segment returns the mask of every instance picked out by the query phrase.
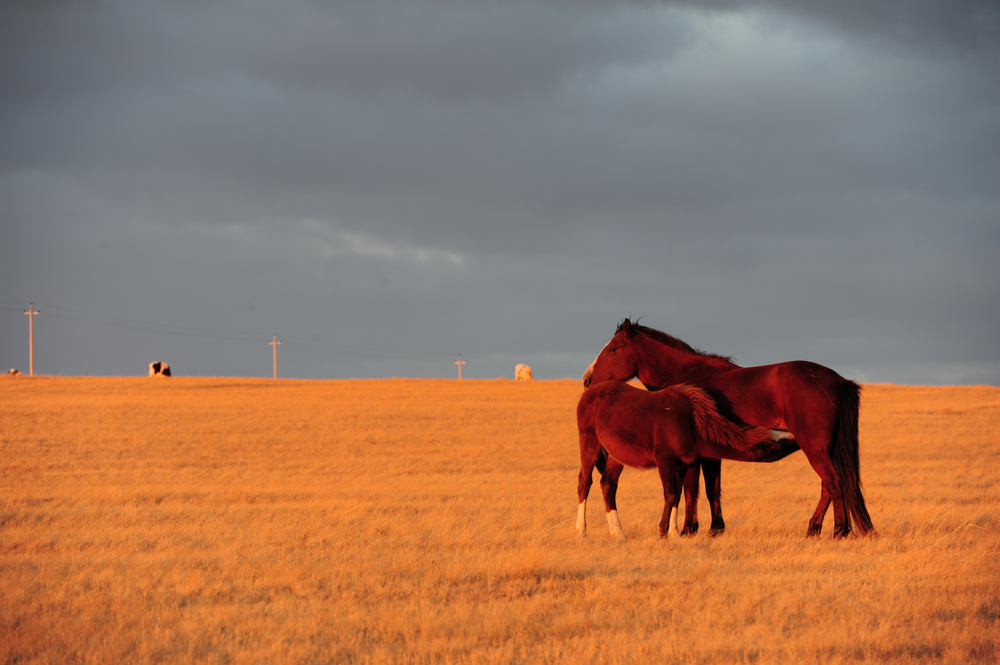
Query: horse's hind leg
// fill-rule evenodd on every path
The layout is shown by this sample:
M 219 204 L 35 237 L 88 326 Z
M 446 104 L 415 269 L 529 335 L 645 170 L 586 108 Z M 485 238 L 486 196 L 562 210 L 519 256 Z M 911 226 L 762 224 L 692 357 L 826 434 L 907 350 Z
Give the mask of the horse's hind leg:
M 842 495 L 832 463 L 828 456 L 809 457 L 810 464 L 820 477 L 822 484 L 822 493 L 816 509 L 808 525 L 807 536 L 818 536 L 821 532 L 824 519 L 827 511 L 832 502 L 834 510 L 834 537 L 844 537 L 850 534 L 850 525 Z M 804 446 L 802 451 L 807 452 Z
M 616 505 L 616 495 L 619 478 L 624 468 L 622 464 L 612 458 L 608 458 L 601 478 L 601 486 L 604 498 L 607 519 L 610 533 L 617 538 L 624 539 L 624 535 L 618 515 Z
M 699 497 L 700 481 L 699 475 L 700 469 L 700 465 L 697 461 L 686 469 L 684 477 L 685 519 L 684 525 L 681 535 L 684 536 L 695 535 L 699 529 L 699 525 L 697 507 Z
M 843 499 L 835 480 L 831 477 L 830 481 L 823 479 L 821 496 L 816 509 L 808 524 L 807 535 L 811 537 L 820 535 L 827 510 L 832 502 L 834 509 L 834 538 L 846 537 L 851 533 L 851 529 Z
M 677 525 L 677 507 L 679 500 L 681 474 L 685 467 L 675 458 L 657 459 L 657 466 L 664 492 L 664 511 L 658 526 L 660 537 L 678 538 Z
M 721 459 L 701 458 L 701 464 L 705 480 L 705 493 L 710 505 L 712 520 L 709 534 L 713 536 L 720 535 L 725 529 L 721 506 Z
M 809 521 L 807 531 L 807 536 L 812 537 L 821 535 L 823 522 L 827 511 L 831 502 L 831 498 L 824 482 L 822 488 L 821 497 L 816 509 L 812 517 Z

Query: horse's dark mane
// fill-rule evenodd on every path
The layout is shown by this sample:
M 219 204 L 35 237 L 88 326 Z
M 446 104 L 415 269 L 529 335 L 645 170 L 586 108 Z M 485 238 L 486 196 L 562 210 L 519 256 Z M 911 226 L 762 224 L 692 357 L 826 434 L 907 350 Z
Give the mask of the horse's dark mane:
M 686 352 L 694 355 L 726 361 L 732 363 L 733 361 L 732 357 L 718 354 L 709 353 L 696 348 L 679 339 L 661 331 L 636 323 L 631 324 L 632 329 L 639 333 L 646 335 L 659 342 L 674 349 Z M 624 325 L 624 321 L 617 326 L 616 334 L 622 332 Z

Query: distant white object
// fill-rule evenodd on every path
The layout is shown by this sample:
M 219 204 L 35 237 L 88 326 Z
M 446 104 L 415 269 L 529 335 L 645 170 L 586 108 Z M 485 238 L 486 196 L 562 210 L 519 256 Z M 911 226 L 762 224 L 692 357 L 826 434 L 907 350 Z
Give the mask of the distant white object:
M 9 371 L 9 375 L 12 376 L 16 377 L 17 376 L 21 376 L 22 374 L 20 371 L 15 368 L 11 368 Z
M 517 364 L 515 368 L 515 380 L 522 381 L 528 381 L 533 379 L 532 371 L 529 365 L 523 364 Z
M 168 377 L 172 376 L 169 365 L 161 362 L 154 362 L 149 364 L 149 377 L 158 376 L 163 376 Z

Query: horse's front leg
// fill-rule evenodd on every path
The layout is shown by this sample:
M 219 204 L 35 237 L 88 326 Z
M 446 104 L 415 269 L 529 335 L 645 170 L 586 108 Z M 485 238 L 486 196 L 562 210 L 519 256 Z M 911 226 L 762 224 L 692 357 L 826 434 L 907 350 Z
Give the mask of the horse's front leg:
M 679 538 L 677 527 L 677 508 L 680 496 L 680 483 L 685 465 L 681 464 L 677 458 L 665 456 L 657 460 L 657 467 L 663 487 L 664 497 L 664 511 L 658 526 L 660 537 Z
M 710 530 L 710 536 L 720 535 L 725 529 L 721 506 L 721 459 L 701 458 L 701 464 L 705 480 L 705 486 L 706 496 L 709 502 L 712 519 Z
M 578 514 L 576 524 L 576 529 L 579 536 L 584 536 L 586 531 L 586 504 L 593 481 L 593 469 L 598 463 L 602 450 L 594 433 L 590 429 L 581 428 L 579 435 L 581 462 L 581 468 L 578 478 Z
M 700 480 L 699 476 L 700 468 L 700 464 L 697 460 L 696 462 L 688 466 L 684 474 L 685 521 L 683 529 L 680 535 L 685 536 L 695 535 L 699 529 L 698 512 L 698 504 L 700 485 Z
M 586 508 L 587 498 L 592 485 L 593 464 L 588 465 L 584 463 L 581 468 L 578 478 L 578 514 L 576 522 L 576 529 L 579 536 L 585 535 L 586 531 Z
M 624 533 L 618 515 L 616 504 L 616 496 L 619 479 L 624 467 L 621 463 L 609 457 L 606 462 L 601 479 L 601 487 L 603 493 L 609 530 L 612 536 L 624 540 Z

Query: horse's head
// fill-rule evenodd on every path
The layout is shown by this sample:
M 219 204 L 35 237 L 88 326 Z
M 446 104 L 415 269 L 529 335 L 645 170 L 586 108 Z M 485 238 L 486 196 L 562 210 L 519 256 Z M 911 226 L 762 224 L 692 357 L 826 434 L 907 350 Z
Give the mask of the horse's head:
M 627 381 L 635 377 L 638 372 L 638 360 L 629 343 L 631 339 L 637 332 L 629 319 L 625 319 L 618 327 L 615 335 L 608 343 L 583 375 L 583 386 L 587 387 L 594 383 L 611 380 L 622 381 Z

